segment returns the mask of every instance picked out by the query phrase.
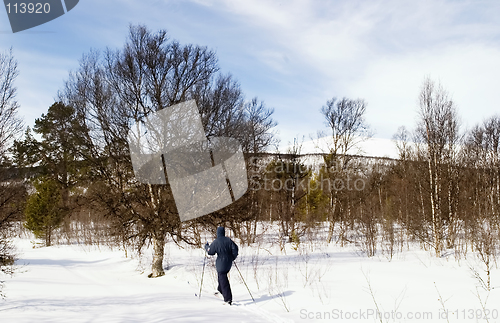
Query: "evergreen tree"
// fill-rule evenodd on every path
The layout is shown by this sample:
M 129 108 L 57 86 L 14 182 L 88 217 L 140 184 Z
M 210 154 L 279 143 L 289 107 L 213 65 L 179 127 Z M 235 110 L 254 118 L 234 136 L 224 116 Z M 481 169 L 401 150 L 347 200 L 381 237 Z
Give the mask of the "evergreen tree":
M 40 177 L 33 183 L 37 191 L 28 198 L 25 210 L 25 227 L 34 233 L 37 238 L 44 238 L 46 246 L 51 246 L 51 241 L 52 233 L 61 223 L 66 212 L 62 205 L 62 200 L 59 186 L 57 182 L 49 178 Z
M 27 128 L 23 141 L 15 141 L 11 151 L 14 163 L 19 168 L 24 169 L 28 167 L 36 168 L 36 173 L 52 180 L 58 187 L 64 208 L 68 209 L 72 208 L 70 201 L 71 191 L 87 172 L 82 156 L 86 153 L 84 142 L 88 133 L 82 125 L 74 108 L 57 101 L 49 108 L 47 113 L 35 120 L 34 132 L 42 137 L 38 141 L 33 135 L 31 129 Z
M 69 198 L 71 189 L 76 186 L 78 180 L 84 175 L 86 170 L 81 157 L 86 151 L 83 144 L 87 134 L 74 108 L 57 101 L 48 110 L 47 114 L 42 114 L 41 118 L 35 120 L 35 124 L 34 131 L 43 137 L 38 148 L 40 162 L 43 174 L 54 180 L 59 187 L 62 199 L 62 203 L 65 208 L 70 208 Z

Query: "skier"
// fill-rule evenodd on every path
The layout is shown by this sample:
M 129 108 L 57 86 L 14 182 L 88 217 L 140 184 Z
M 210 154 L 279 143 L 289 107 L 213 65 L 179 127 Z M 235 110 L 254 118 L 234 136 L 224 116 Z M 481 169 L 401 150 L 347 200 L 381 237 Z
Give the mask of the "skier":
M 213 255 L 217 254 L 216 267 L 218 274 L 218 286 L 217 290 L 222 294 L 225 303 L 232 304 L 232 293 L 227 275 L 231 268 L 233 262 L 238 255 L 238 247 L 230 238 L 225 236 L 225 227 L 217 227 L 217 238 L 210 245 L 207 241 L 205 248 L 209 255 Z

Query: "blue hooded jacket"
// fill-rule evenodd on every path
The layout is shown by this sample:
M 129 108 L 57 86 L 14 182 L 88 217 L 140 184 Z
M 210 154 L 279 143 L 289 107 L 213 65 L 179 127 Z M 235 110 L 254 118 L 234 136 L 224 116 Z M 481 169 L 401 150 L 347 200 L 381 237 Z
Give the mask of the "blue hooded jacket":
M 225 231 L 224 227 L 217 227 L 217 237 L 208 248 L 206 248 L 209 255 L 213 255 L 217 254 L 216 265 L 217 272 L 227 272 L 231 269 L 232 263 L 238 255 L 238 247 L 230 238 L 225 236 Z

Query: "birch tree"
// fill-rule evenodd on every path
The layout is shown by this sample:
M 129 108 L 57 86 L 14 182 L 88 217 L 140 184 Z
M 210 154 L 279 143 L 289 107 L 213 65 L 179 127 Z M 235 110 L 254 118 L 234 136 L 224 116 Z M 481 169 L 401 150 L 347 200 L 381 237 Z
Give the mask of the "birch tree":
M 434 82 L 429 78 L 425 78 L 419 96 L 419 120 L 416 133 L 417 137 L 424 145 L 423 153 L 426 159 L 429 182 L 429 190 L 428 194 L 431 207 L 431 219 L 433 239 L 433 245 L 436 255 L 439 256 L 444 247 L 443 243 L 447 230 L 453 227 L 455 220 L 454 200 L 457 193 L 453 191 L 455 187 L 453 168 L 456 158 L 456 151 L 459 140 L 459 123 L 455 105 L 448 93 L 442 86 Z M 447 181 L 445 175 L 449 175 Z
M 14 140 L 22 132 L 23 126 L 23 120 L 18 116 L 19 104 L 16 99 L 17 90 L 15 86 L 15 81 L 19 73 L 16 61 L 11 50 L 0 54 L 0 181 L 2 184 L 0 186 L 0 272 L 11 273 L 11 266 L 14 262 L 13 254 L 14 250 L 9 238 L 9 234 L 13 223 L 22 213 L 21 205 L 26 193 L 23 181 L 15 180 L 14 176 L 15 172 L 11 168 L 11 163 L 8 152 L 9 149 Z M 0 297 L 2 284 L 0 281 Z
M 332 240 L 336 218 L 335 214 L 339 214 L 341 225 L 344 221 L 343 216 L 344 212 L 340 210 L 339 200 L 341 192 L 333 187 L 335 182 L 340 180 L 344 181 L 344 177 L 347 173 L 347 169 L 351 160 L 349 153 L 352 154 L 357 145 L 370 136 L 368 125 L 366 123 L 364 117 L 367 105 L 365 101 L 361 99 L 356 100 L 345 98 L 338 100 L 332 97 L 321 110 L 327 124 L 331 131 L 330 137 L 331 139 L 329 150 L 325 157 L 325 173 L 328 177 L 330 186 L 330 209 L 331 207 L 329 234 L 327 239 L 329 243 Z M 342 234 L 343 230 L 341 227 L 341 240 L 343 239 Z
M 13 57 L 12 49 L 6 53 L 0 53 L 0 155 L 3 159 L 7 150 L 12 141 L 20 134 L 23 129 L 23 120 L 18 116 L 19 104 L 16 99 L 17 91 L 14 83 L 19 73 L 17 65 L 17 61 Z

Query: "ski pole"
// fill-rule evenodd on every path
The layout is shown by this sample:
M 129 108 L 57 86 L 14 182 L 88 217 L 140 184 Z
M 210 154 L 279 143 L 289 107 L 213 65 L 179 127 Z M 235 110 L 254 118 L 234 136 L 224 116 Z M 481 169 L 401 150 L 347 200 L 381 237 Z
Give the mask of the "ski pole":
M 234 261 L 233 262 L 241 277 L 251 297 L 254 302 L 255 302 L 255 301 L 245 281 L 238 267 Z
M 200 287 L 199 298 L 201 298 L 202 286 L 203 282 L 204 272 L 205 264 L 207 256 L 206 255 L 206 251 L 205 249 L 204 258 L 203 267 L 201 281 Z

